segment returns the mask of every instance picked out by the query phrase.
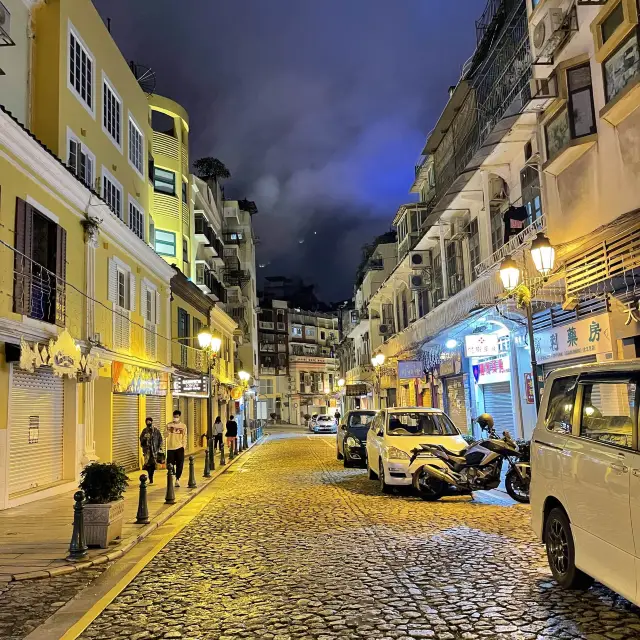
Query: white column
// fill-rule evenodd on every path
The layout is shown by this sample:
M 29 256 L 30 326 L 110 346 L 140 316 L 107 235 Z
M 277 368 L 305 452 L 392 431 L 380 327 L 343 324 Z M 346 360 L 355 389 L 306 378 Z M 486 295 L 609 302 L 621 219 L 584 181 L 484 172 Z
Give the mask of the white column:
M 448 299 L 449 295 L 448 286 L 447 267 L 446 262 L 446 250 L 445 235 L 444 224 L 442 220 L 440 220 L 439 225 L 439 237 L 441 261 L 441 265 L 443 284 L 443 298 L 444 300 Z
M 491 236 L 490 187 L 490 174 L 486 171 L 481 172 L 483 196 L 483 206 L 478 213 L 478 222 L 480 246 L 480 260 L 483 261 L 493 254 Z

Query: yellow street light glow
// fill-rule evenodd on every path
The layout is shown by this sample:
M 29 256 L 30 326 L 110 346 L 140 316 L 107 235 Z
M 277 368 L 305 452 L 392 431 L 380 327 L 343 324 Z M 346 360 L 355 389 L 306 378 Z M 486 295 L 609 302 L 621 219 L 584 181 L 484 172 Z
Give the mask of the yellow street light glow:
M 555 251 L 548 238 L 541 232 L 540 232 L 533 241 L 531 247 L 531 256 L 538 272 L 545 277 L 551 273 L 554 267 L 555 259 Z
M 222 341 L 219 337 L 213 337 L 211 341 L 211 349 L 213 353 L 219 353 L 220 349 L 221 349 Z
M 338 380 L 338 387 L 342 387 L 345 386 L 345 380 L 342 378 Z
M 205 349 L 209 348 L 212 342 L 213 338 L 212 334 L 208 330 L 203 330 L 198 334 L 197 338 L 201 349 Z
M 506 291 L 513 291 L 518 286 L 520 278 L 520 270 L 516 262 L 512 258 L 508 257 L 502 262 L 500 269 L 500 277 Z
M 250 374 L 244 371 L 240 371 L 238 374 L 238 376 L 242 382 L 247 382 L 250 378 L 251 377 Z

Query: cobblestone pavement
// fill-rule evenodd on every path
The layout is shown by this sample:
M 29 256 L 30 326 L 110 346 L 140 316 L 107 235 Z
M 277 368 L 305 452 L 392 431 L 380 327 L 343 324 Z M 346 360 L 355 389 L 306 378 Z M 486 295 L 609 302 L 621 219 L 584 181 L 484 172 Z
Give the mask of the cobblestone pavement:
M 331 438 L 274 438 L 256 450 L 244 466 L 220 478 L 216 498 L 142 572 L 85 632 L 82 638 L 144 640 L 154 638 L 307 640 L 436 638 L 442 640 L 489 638 L 556 639 L 560 638 L 617 639 L 640 638 L 640 611 L 601 586 L 584 593 L 563 593 L 551 580 L 542 551 L 529 530 L 527 506 L 506 506 L 488 499 L 451 498 L 432 505 L 406 495 L 381 495 L 361 470 L 344 470 L 335 460 Z

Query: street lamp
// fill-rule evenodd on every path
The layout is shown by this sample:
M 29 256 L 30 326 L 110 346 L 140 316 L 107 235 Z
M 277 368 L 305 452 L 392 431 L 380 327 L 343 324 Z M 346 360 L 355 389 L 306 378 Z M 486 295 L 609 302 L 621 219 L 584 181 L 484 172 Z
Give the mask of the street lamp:
M 500 269 L 500 277 L 506 292 L 515 295 L 520 304 L 525 308 L 526 314 L 532 372 L 533 387 L 536 412 L 540 409 L 540 388 L 537 371 L 537 358 L 535 346 L 531 299 L 532 301 L 532 293 L 529 287 L 524 284 L 520 284 L 521 271 L 517 263 L 512 258 L 508 257 L 502 262 Z M 546 279 L 553 270 L 555 262 L 555 251 L 548 239 L 543 233 L 539 233 L 532 243 L 530 251 L 533 262 L 538 272 Z
M 385 361 L 385 357 L 383 353 L 379 353 L 372 358 L 371 362 L 373 366 L 374 370 L 375 392 L 378 397 L 378 405 L 382 404 L 381 403 L 380 398 L 380 372 L 381 368 Z M 374 406 L 375 404 L 375 397 L 374 399 Z
M 339 388 L 341 388 L 345 386 L 345 381 L 342 377 L 341 379 L 339 379 L 337 383 Z
M 221 348 L 222 341 L 219 337 L 215 337 L 209 330 L 203 329 L 197 336 L 200 347 L 207 355 L 208 369 L 209 395 L 207 409 L 207 441 L 208 447 L 209 467 L 213 469 L 213 431 L 212 427 L 213 421 L 213 410 L 212 393 L 213 389 L 212 378 L 212 371 Z
M 238 372 L 238 376 L 241 382 L 241 385 L 243 390 L 242 394 L 243 402 L 243 436 L 244 448 L 246 449 L 248 445 L 247 413 L 247 400 L 245 394 L 251 375 L 247 372 L 243 370 Z

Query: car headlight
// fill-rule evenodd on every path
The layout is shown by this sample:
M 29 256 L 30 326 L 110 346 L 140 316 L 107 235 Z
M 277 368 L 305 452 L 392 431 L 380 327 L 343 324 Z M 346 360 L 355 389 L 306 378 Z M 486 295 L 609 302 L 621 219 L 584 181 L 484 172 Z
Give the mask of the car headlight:
M 351 447 L 357 447 L 361 445 L 361 442 L 353 436 L 349 436 L 346 440 L 347 445 Z
M 385 448 L 385 459 L 390 460 L 410 460 L 410 455 L 403 451 L 393 446 L 389 446 Z

